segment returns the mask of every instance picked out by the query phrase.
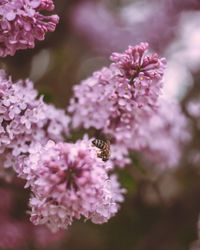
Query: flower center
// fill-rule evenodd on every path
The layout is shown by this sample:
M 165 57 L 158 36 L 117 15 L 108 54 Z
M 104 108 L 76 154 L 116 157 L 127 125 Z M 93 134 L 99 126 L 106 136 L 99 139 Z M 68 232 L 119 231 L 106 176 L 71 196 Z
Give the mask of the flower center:
M 78 186 L 76 180 L 80 175 L 80 170 L 70 167 L 66 172 L 66 185 L 67 189 L 75 189 L 76 191 L 78 190 Z

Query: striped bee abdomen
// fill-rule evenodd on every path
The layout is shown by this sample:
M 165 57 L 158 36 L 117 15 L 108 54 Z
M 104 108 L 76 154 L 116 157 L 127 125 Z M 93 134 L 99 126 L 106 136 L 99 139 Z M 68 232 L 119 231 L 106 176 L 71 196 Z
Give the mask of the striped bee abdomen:
M 98 139 L 94 139 L 92 142 L 93 145 L 100 149 L 104 149 L 106 146 L 106 142 L 102 140 Z

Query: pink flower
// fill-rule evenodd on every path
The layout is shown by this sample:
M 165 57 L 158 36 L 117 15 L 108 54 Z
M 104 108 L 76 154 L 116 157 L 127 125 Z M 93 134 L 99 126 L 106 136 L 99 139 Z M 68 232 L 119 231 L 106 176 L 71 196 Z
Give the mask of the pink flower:
M 111 148 L 110 161 L 111 164 L 113 168 L 117 166 L 121 168 L 122 168 L 130 164 L 131 164 L 131 159 L 129 157 L 129 151 L 126 145 L 125 145 L 118 143 L 114 143 L 109 147 Z
M 74 98 L 71 99 L 70 105 L 68 110 L 72 115 L 72 124 L 73 128 L 82 127 L 86 129 L 93 127 L 103 133 L 111 136 L 117 143 L 130 144 L 129 141 L 135 140 L 134 135 L 140 129 L 138 126 L 138 120 L 143 119 L 143 122 L 147 122 L 157 106 L 157 100 L 162 88 L 162 79 L 165 66 L 165 58 L 159 58 L 157 54 L 150 55 L 146 55 L 148 47 L 148 43 L 142 43 L 134 47 L 129 47 L 123 54 L 115 53 L 111 54 L 111 59 L 114 62 L 108 67 L 96 72 L 89 78 L 74 87 Z M 140 146 L 135 144 L 136 149 Z
M 200 4 L 199 0 L 154 0 L 152 1 L 144 0 L 142 1 L 124 1 L 117 7 L 117 11 L 113 8 L 109 8 L 104 1 L 78 1 L 70 13 L 70 15 L 67 19 L 67 23 L 71 25 L 74 33 L 92 49 L 102 54 L 109 54 L 111 51 L 118 50 L 125 48 L 131 43 L 137 43 L 142 40 L 147 41 L 151 44 L 152 48 L 161 51 L 176 37 L 177 29 L 176 29 L 182 13 L 187 11 L 196 10 L 196 11 L 200 9 Z
M 199 117 L 200 117 L 200 99 L 199 97 L 197 98 L 192 100 L 187 103 L 187 107 L 186 107 L 189 114 L 193 119 L 197 119 L 197 122 Z
M 114 63 L 114 65 L 120 69 L 121 69 L 122 75 L 125 75 L 129 80 L 130 78 L 130 83 L 133 83 L 138 78 L 143 78 L 149 80 L 162 79 L 164 68 L 165 70 L 165 59 L 163 58 L 160 59 L 156 53 L 148 56 L 144 54 L 148 51 L 148 43 L 139 43 L 141 44 L 134 46 L 136 47 L 130 46 L 129 46 L 127 50 L 123 53 L 113 53 L 110 58 Z
M 75 219 L 79 220 L 82 216 L 86 219 L 90 219 L 94 223 L 100 224 L 108 221 L 118 211 L 119 207 L 118 202 L 122 202 L 123 198 L 122 194 L 124 190 L 120 188 L 115 176 L 108 177 L 109 164 L 105 164 L 101 159 L 97 157 L 97 152 L 95 147 L 93 147 L 91 142 L 85 139 L 74 144 L 68 143 L 60 143 L 56 144 L 52 141 L 48 142 L 45 147 L 38 147 L 30 155 L 26 162 L 27 168 L 23 170 L 26 171 L 27 186 L 30 186 L 34 196 L 30 199 L 31 215 L 31 221 L 35 224 L 46 224 L 52 231 L 56 231 L 60 229 L 66 229 Z
M 155 164 L 161 167 L 176 166 L 181 156 L 182 146 L 189 140 L 187 120 L 181 112 L 178 102 L 174 104 L 166 100 L 162 100 L 160 97 L 163 84 L 162 79 L 166 61 L 164 58 L 159 58 L 157 54 L 147 55 L 148 43 L 141 43 L 134 47 L 130 46 L 124 53 L 113 53 L 111 56 L 112 64 L 108 67 L 96 72 L 89 78 L 74 87 L 74 97 L 70 100 L 69 112 L 72 113 L 72 128 L 84 127 L 85 129 L 94 128 L 106 137 L 111 138 L 111 160 L 112 164 L 123 167 L 131 162 L 128 156 L 128 152 L 140 152 Z
M 20 170 L 20 161 L 28 155 L 32 145 L 38 143 L 45 144 L 50 139 L 57 141 L 60 141 L 64 140 L 64 136 L 68 134 L 68 127 L 69 119 L 63 110 L 56 109 L 54 106 L 45 104 L 42 98 L 37 98 L 38 92 L 33 87 L 33 83 L 28 80 L 20 80 L 15 83 L 12 82 L 11 78 L 7 78 L 4 71 L 0 71 L 0 153 L 0 157 L 3 167 L 13 167 L 19 174 Z
M 171 102 L 165 99 L 160 99 L 157 111 L 154 114 L 149 120 L 148 123 L 143 123 L 142 120 L 140 124 L 142 133 L 143 141 L 143 146 L 142 153 L 146 160 L 150 160 L 153 164 L 161 168 L 177 166 L 181 157 L 182 149 L 190 139 L 189 123 L 186 118 L 181 111 L 179 104 L 176 102 Z
M 111 156 L 110 158 L 113 165 L 123 167 L 130 164 L 131 160 L 128 156 L 129 152 L 134 153 L 139 153 L 143 162 L 144 160 L 150 164 L 163 169 L 167 167 L 173 167 L 177 166 L 180 160 L 184 146 L 188 143 L 191 137 L 190 135 L 189 122 L 181 111 L 179 103 L 170 101 L 162 98 L 159 98 L 157 102 L 157 106 L 153 112 L 151 112 L 151 116 L 147 117 L 143 115 L 138 115 L 137 119 L 128 127 L 124 127 L 123 129 L 119 130 L 115 137 L 117 141 L 111 145 Z
M 8 55 L 14 55 L 17 50 L 22 49 L 33 48 L 35 45 L 35 40 L 44 40 L 46 32 L 50 31 L 50 32 L 54 31 L 59 19 L 57 15 L 47 16 L 40 13 L 40 12 L 45 10 L 50 11 L 54 9 L 53 0 L 14 0 L 12 1 L 2 0 L 0 4 L 0 32 L 1 30 L 0 39 L 0 57 L 4 57 Z

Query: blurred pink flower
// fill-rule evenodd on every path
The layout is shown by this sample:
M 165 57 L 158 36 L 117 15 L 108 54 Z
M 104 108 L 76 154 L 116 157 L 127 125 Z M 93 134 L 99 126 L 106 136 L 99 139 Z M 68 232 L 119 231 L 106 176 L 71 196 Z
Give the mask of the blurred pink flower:
M 0 249 L 12 250 L 16 250 L 16 249 L 20 250 L 27 246 L 29 237 L 30 237 L 30 233 L 29 228 L 28 228 L 26 223 L 20 222 L 6 218 L 4 218 L 0 217 Z
M 187 110 L 190 116 L 193 117 L 193 118 L 198 120 L 200 116 L 200 98 L 195 98 L 197 99 L 192 100 L 187 103 Z
M 142 153 L 145 158 L 150 161 L 157 166 L 161 167 L 161 168 L 177 166 L 181 158 L 181 153 L 184 146 L 191 138 L 190 134 L 189 125 L 188 121 L 181 111 L 180 106 L 177 102 L 171 102 L 165 99 L 159 99 L 157 112 L 154 113 L 147 123 L 143 123 L 142 120 L 140 125 L 143 132 L 142 136 L 143 138 L 143 148 Z
M 131 43 L 137 43 L 142 40 L 144 40 L 150 43 L 152 48 L 158 51 L 162 51 L 177 34 L 176 26 L 177 26 L 180 16 L 183 11 L 194 10 L 200 10 L 200 4 L 199 0 L 165 0 L 141 1 L 128 2 L 124 1 L 116 10 L 109 9 L 104 2 L 88 1 L 79 1 L 74 7 L 70 13 L 69 17 L 71 26 L 74 33 L 80 37 L 84 41 L 88 44 L 96 51 L 102 53 L 110 53 L 111 51 L 124 49 Z
M 131 164 L 131 159 L 129 157 L 129 151 L 126 145 L 124 145 L 121 143 L 112 143 L 110 147 L 110 150 L 111 152 L 109 161 L 111 165 L 113 168 L 117 166 L 118 167 L 122 168 L 128 165 L 129 164 Z
M 23 191 L 23 185 L 19 185 L 17 178 L 12 181 L 12 184 L 8 186 L 8 188 L 5 187 L 0 189 L 0 197 L 1 195 L 0 204 L 0 249 L 18 249 L 20 250 L 31 245 L 33 245 L 38 248 L 43 248 L 51 246 L 60 243 L 66 238 L 66 234 L 62 231 L 54 234 L 48 229 L 44 226 L 35 226 L 31 223 L 27 221 L 27 216 L 16 218 L 16 211 L 17 214 L 22 212 L 21 209 L 24 209 L 24 216 L 26 208 L 20 205 L 20 210 L 16 209 L 20 204 L 17 204 L 19 195 L 19 191 Z M 13 214 L 15 214 L 15 218 L 14 219 Z M 17 189 L 14 187 L 17 186 Z
M 53 0 L 12 0 L 14 1 L 1 0 L 0 7 L 0 17 L 1 15 L 0 24 L 0 32 L 1 30 L 0 39 L 0 57 L 4 57 L 8 55 L 13 56 L 17 50 L 22 49 L 33 48 L 35 45 L 35 40 L 44 40 L 46 32 L 50 31 L 50 32 L 54 31 L 59 19 L 57 15 L 47 16 L 46 15 L 39 13 L 45 10 L 50 11 L 54 9 Z
M 118 202 L 122 202 L 123 198 L 122 194 L 124 190 L 120 188 L 115 176 L 109 177 L 107 172 L 109 168 L 109 164 L 105 164 L 101 159 L 97 157 L 97 153 L 96 149 L 89 140 L 84 139 L 74 144 L 66 143 L 55 144 L 53 141 L 49 141 L 45 147 L 37 147 L 27 160 L 26 164 L 28 167 L 26 170 L 27 187 L 29 184 L 34 196 L 30 199 L 31 215 L 31 221 L 36 225 L 41 224 L 45 224 L 54 232 L 60 229 L 66 229 L 75 219 L 79 219 L 83 216 L 85 219 L 89 219 L 94 223 L 100 224 L 108 221 L 118 211 L 119 207 Z

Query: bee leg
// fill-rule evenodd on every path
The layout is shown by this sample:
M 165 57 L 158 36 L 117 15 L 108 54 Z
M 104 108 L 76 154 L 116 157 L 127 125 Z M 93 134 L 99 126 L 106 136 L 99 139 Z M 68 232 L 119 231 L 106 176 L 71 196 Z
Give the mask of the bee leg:
M 107 160 L 108 162 L 108 158 L 106 157 L 102 157 L 102 161 L 106 162 Z

